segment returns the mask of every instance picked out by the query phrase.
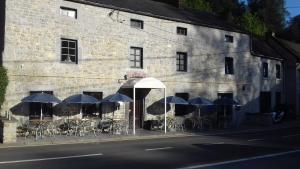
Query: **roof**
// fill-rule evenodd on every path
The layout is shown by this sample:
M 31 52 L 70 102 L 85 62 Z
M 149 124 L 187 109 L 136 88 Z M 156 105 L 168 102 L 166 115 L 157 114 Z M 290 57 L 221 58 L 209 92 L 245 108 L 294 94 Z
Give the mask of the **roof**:
M 121 87 L 122 88 L 142 88 L 159 89 L 165 89 L 166 87 L 161 81 L 152 77 L 148 77 L 148 78 L 135 79 L 131 79 L 124 83 Z
M 225 21 L 212 14 L 205 12 L 187 11 L 189 10 L 180 9 L 168 4 L 163 3 L 150 0 L 66 0 L 69 1 L 87 4 L 107 8 L 112 9 L 116 9 L 122 11 L 143 15 L 169 20 L 197 25 L 215 28 L 235 32 L 244 33 L 246 32 L 236 26 Z
M 266 39 L 253 36 L 251 38 L 251 53 L 256 56 L 270 58 L 272 59 L 283 60 L 282 56 L 270 45 Z
M 285 47 L 287 49 L 295 56 L 296 56 L 298 61 L 300 61 L 300 44 L 298 43 L 296 43 L 289 41 L 281 39 L 278 39 L 281 45 Z

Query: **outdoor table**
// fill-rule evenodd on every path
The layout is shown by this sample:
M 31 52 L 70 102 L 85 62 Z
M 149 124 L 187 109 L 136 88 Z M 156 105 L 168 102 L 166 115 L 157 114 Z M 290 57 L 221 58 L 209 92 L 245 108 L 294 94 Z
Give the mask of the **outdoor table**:
M 35 119 L 33 120 L 29 120 L 29 122 L 32 126 L 33 125 L 31 129 L 35 131 L 36 139 L 37 141 L 38 136 L 38 132 L 40 135 L 41 140 L 43 137 L 44 131 L 47 127 L 47 123 L 51 122 L 53 120 L 43 120 Z

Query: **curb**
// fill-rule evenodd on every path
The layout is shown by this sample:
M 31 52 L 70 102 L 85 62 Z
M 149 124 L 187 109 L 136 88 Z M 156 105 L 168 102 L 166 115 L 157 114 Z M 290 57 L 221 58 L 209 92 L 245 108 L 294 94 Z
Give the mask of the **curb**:
M 8 145 L 0 145 L 0 149 L 13 148 L 17 148 L 36 147 L 49 146 L 66 145 L 85 144 L 101 143 L 118 142 L 127 141 L 142 140 L 161 139 L 174 138 L 187 137 L 196 136 L 198 135 L 186 134 L 178 134 L 174 135 L 161 135 L 143 136 L 134 136 L 123 138 L 112 138 L 99 140 L 95 140 L 77 141 L 79 140 L 74 141 L 51 143 L 30 144 Z

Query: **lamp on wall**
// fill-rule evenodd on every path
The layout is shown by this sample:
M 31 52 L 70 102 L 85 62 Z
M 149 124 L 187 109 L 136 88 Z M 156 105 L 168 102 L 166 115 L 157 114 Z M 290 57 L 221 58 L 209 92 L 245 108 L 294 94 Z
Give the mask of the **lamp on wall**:
M 120 83 L 124 80 L 125 82 L 128 78 L 126 74 L 125 76 L 124 74 L 123 79 L 118 79 L 118 83 Z

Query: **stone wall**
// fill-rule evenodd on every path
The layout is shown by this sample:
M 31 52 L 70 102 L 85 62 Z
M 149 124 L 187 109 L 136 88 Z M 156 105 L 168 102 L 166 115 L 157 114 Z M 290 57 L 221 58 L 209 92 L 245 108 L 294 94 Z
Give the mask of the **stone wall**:
M 14 143 L 16 142 L 17 126 L 17 121 L 15 120 L 8 120 L 0 119 L 0 143 L 4 143 L 5 144 L 10 143 Z
M 63 99 L 71 95 L 80 93 L 84 91 L 104 91 L 104 97 L 117 92 L 125 81 L 121 79 L 129 72 L 141 72 L 161 80 L 167 87 L 167 95 L 178 93 L 188 92 L 191 98 L 199 95 L 212 100 L 216 99 L 218 92 L 232 92 L 235 98 L 240 99 L 242 104 L 246 105 L 248 112 L 255 112 L 259 111 L 258 97 L 261 90 L 275 90 L 280 83 L 274 82 L 273 77 L 263 82 L 261 77 L 261 58 L 250 56 L 249 35 L 211 28 L 170 21 L 119 11 L 114 12 L 110 9 L 102 8 L 59 0 L 8 0 L 7 5 L 5 46 L 4 59 L 4 66 L 8 69 L 9 81 L 6 97 L 6 101 L 3 106 L 2 113 L 14 107 L 19 107 L 18 111 L 14 113 L 15 117 L 19 118 L 26 117 L 23 113 L 29 106 L 19 105 L 21 99 L 28 95 L 30 91 L 44 90 L 53 91 L 58 98 Z M 65 64 L 60 61 L 60 52 L 61 38 L 77 39 L 79 48 L 78 64 Z M 129 64 L 130 46 L 143 47 L 144 69 L 132 69 Z M 176 52 L 188 52 L 188 72 L 176 72 Z M 60 6 L 76 8 L 79 16 L 75 19 L 60 15 Z M 234 57 L 235 75 L 225 75 L 225 60 L 227 56 Z M 152 90 L 146 99 L 146 105 L 151 105 L 162 97 L 159 91 Z M 130 18 L 144 20 L 144 30 L 139 30 L 130 27 Z M 187 36 L 176 35 L 176 26 L 185 27 L 189 31 Z M 232 35 L 235 43 L 228 43 L 224 42 L 225 35 Z M 268 61 L 272 72 L 275 67 L 274 61 Z M 122 106 L 114 113 L 123 112 Z

